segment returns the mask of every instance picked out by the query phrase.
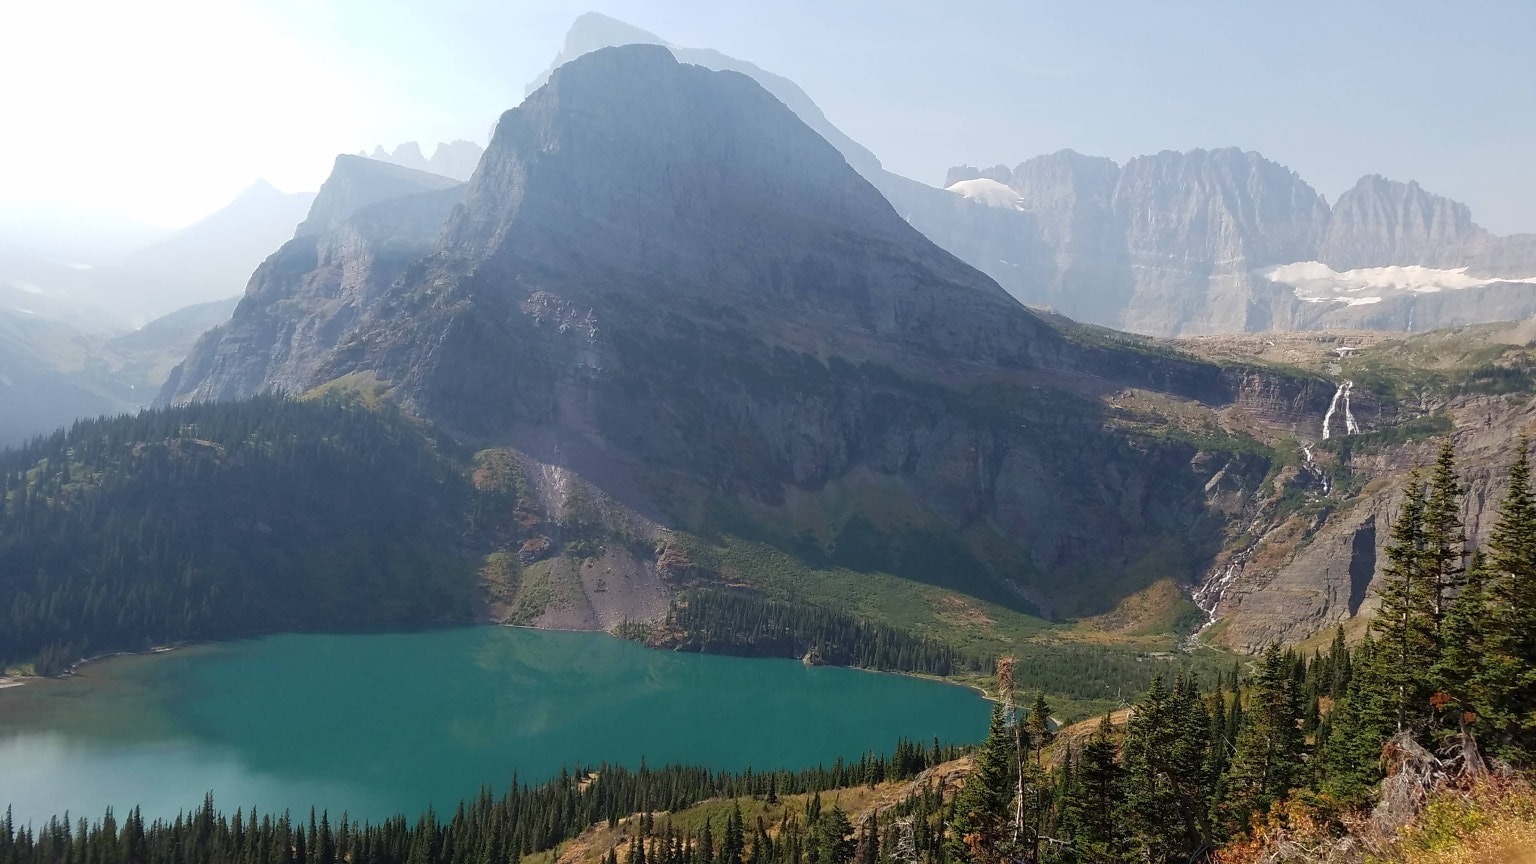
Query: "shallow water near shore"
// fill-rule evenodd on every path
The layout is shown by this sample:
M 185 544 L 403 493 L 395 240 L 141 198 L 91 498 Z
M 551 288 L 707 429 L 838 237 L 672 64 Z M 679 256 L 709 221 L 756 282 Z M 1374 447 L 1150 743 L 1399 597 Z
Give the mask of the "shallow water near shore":
M 486 786 L 502 792 L 513 777 L 536 784 L 575 764 L 688 762 L 720 770 L 800 768 L 891 748 L 898 737 L 971 744 L 985 735 L 989 708 L 977 694 L 965 688 L 900 676 L 806 666 L 794 661 L 729 658 L 654 651 L 604 635 L 479 627 L 403 634 L 355 635 L 287 635 L 110 659 L 86 665 L 72 679 L 36 681 L 0 691 L 0 807 L 12 805 L 17 821 L 33 823 L 68 810 L 75 819 L 140 805 L 147 816 L 170 816 L 196 806 L 211 791 L 219 808 L 322 809 L 370 820 L 434 807 L 443 812 Z

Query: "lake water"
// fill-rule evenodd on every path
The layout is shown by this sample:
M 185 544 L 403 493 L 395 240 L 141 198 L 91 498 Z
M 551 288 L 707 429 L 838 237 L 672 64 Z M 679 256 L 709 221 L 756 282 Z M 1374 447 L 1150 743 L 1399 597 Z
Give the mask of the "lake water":
M 108 660 L 86 666 L 77 677 L 0 690 L 0 807 L 11 805 L 18 821 L 37 821 L 57 813 L 96 818 L 108 807 L 142 806 L 146 815 L 165 816 L 193 808 L 211 791 L 221 809 L 307 810 L 310 806 L 373 820 L 402 811 L 413 816 L 430 804 L 442 812 L 486 785 L 502 792 L 516 771 L 523 782 L 539 782 L 574 764 L 690 762 L 724 770 L 810 767 L 871 750 L 888 752 L 898 737 L 969 744 L 984 738 L 990 710 L 977 694 L 964 688 L 899 676 L 807 666 L 794 661 L 729 658 L 654 651 L 600 634 L 483 627 L 407 634 L 361 635 L 289 635 Z

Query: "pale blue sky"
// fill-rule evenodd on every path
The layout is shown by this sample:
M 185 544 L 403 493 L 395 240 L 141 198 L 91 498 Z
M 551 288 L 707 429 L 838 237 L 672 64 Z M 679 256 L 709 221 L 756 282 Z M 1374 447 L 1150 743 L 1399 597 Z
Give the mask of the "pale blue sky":
M 1065 147 L 1121 159 L 1157 150 L 1238 145 L 1291 166 L 1331 199 L 1365 173 L 1412 180 L 1470 204 L 1479 222 L 1496 231 L 1536 231 L 1536 2 L 981 2 L 940 4 L 918 0 L 606 0 L 489 2 L 461 0 L 142 0 L 133 15 L 110 12 L 117 2 L 84 0 L 102 14 L 9 8 L 0 32 L 0 74 L 31 89 L 0 94 L 0 110 L 18 122 L 0 145 L 0 184 L 39 200 L 92 198 L 161 223 L 186 222 L 261 175 L 288 189 L 317 185 L 335 152 L 410 139 L 484 138 L 499 112 L 521 100 L 523 86 L 550 62 L 575 16 L 590 9 L 612 15 L 686 46 L 714 48 L 793 79 L 815 99 L 832 121 L 899 173 L 936 183 L 953 163 L 1008 164 Z

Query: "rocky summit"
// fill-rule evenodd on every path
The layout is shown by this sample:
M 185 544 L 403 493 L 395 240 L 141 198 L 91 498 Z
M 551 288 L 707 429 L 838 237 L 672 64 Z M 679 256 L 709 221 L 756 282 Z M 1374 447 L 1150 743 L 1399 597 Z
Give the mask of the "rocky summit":
M 1204 362 L 1158 346 L 1041 320 L 985 276 L 925 239 L 823 138 L 748 76 L 680 63 L 664 48 L 637 45 L 595 51 L 562 66 L 520 106 L 504 114 L 470 183 L 367 202 L 354 190 L 339 204 L 332 190 L 383 187 L 402 193 L 400 169 L 343 156 L 300 234 L 261 268 L 231 322 L 206 336 L 163 391 L 164 402 L 235 398 L 269 390 L 296 393 L 366 381 L 461 443 L 511 463 L 547 521 L 516 537 L 524 561 L 540 562 L 594 530 L 607 539 L 587 565 L 549 564 L 556 586 L 527 619 L 550 625 L 597 627 L 659 614 L 670 591 L 699 580 L 748 578 L 711 560 L 704 547 L 742 537 L 809 564 L 847 574 L 888 573 L 1040 614 L 1092 614 L 1157 580 L 1195 575 L 1221 544 L 1226 514 L 1263 479 L 1268 465 L 1251 438 L 1146 406 L 1184 406 L 1190 417 L 1209 417 L 1211 408 L 1244 406 L 1262 424 L 1322 416 L 1335 387 L 1324 378 Z M 1139 403 L 1111 404 L 1123 392 L 1149 393 Z

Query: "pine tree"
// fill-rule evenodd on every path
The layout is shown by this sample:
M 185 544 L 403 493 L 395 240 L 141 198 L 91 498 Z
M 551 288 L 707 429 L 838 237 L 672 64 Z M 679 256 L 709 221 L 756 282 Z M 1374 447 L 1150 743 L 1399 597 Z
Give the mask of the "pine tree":
M 975 862 L 995 862 L 1003 860 L 1005 840 L 1009 837 L 1008 826 L 1011 819 L 1015 787 L 1014 764 L 1015 742 L 1013 729 L 1006 723 L 1001 704 L 994 704 L 988 737 L 974 756 L 972 769 L 954 800 L 952 807 L 950 847 L 954 858 Z
M 1123 747 L 1126 776 L 1127 826 L 1133 840 L 1148 862 L 1184 862 L 1206 844 L 1203 810 L 1204 752 L 1201 740 L 1209 723 L 1201 711 L 1198 694 L 1192 696 L 1184 683 L 1169 692 L 1161 675 L 1156 675 L 1144 699 L 1133 707 Z
M 1105 715 L 1094 734 L 1083 747 L 1075 765 L 1070 793 L 1065 803 L 1064 821 L 1071 836 L 1071 848 L 1080 864 L 1109 864 L 1123 860 L 1128 838 L 1124 829 L 1125 783 L 1124 771 L 1117 761 L 1117 749 L 1109 715 Z
M 1491 748 L 1502 755 L 1519 760 L 1536 752 L 1536 502 L 1532 496 L 1528 440 L 1520 439 L 1498 516 L 1486 543 L 1488 578 L 1487 591 L 1489 623 L 1481 685 L 1487 695 L 1486 720 L 1496 736 Z
M 1381 664 L 1380 669 L 1393 695 L 1396 729 L 1401 730 L 1428 712 L 1429 672 L 1436 655 L 1435 625 L 1430 590 L 1433 584 L 1426 567 L 1425 504 L 1423 483 L 1416 469 L 1405 487 L 1402 508 L 1392 529 L 1380 598 L 1380 608 L 1370 627 L 1377 637 L 1378 653 L 1391 661 Z
M 1330 713 L 1328 743 L 1324 755 L 1319 786 L 1327 799 L 1344 809 L 1360 806 L 1368 800 L 1381 777 L 1380 760 L 1383 746 L 1396 728 L 1397 716 L 1397 696 L 1393 678 L 1382 668 L 1395 660 L 1368 636 L 1356 649 L 1352 676 L 1344 697 Z
M 1255 815 L 1261 815 L 1298 785 L 1302 777 L 1304 743 L 1299 725 L 1301 711 L 1294 681 L 1288 670 L 1285 655 L 1278 644 L 1272 644 L 1266 651 L 1249 688 L 1249 705 L 1224 784 L 1226 825 L 1234 833 L 1244 831 Z
M 1460 516 L 1465 488 L 1461 485 L 1456 472 L 1454 445 L 1448 438 L 1442 446 L 1430 479 L 1423 520 L 1424 544 L 1425 594 L 1430 604 L 1437 637 L 1448 607 L 1463 582 L 1467 540 Z
M 1479 552 L 1474 555 L 1460 591 L 1448 606 L 1441 628 L 1442 649 L 1432 672 L 1436 697 L 1436 707 L 1442 714 L 1442 725 L 1455 728 L 1461 733 L 1468 732 L 1467 724 L 1490 709 L 1486 685 L 1490 613 L 1488 592 L 1489 570 L 1484 556 Z

